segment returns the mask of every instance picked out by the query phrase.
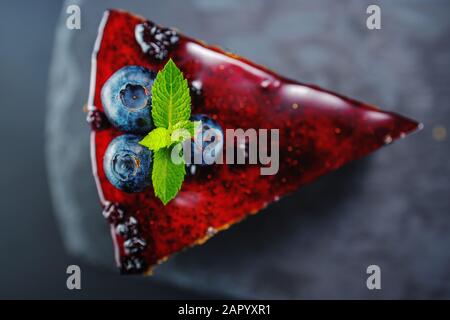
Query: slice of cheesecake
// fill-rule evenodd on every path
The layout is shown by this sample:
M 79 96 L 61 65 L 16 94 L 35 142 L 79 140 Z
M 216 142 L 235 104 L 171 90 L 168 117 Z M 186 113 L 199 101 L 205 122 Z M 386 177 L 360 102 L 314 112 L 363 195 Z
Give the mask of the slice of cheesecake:
M 110 224 L 118 265 L 123 273 L 149 273 L 152 267 L 174 253 L 193 245 L 202 243 L 217 232 L 227 228 L 250 214 L 255 214 L 268 205 L 304 185 L 352 160 L 357 159 L 417 129 L 417 122 L 314 86 L 300 83 L 280 76 L 266 68 L 240 57 L 183 35 L 174 30 L 162 27 L 135 15 L 112 9 L 104 14 L 93 54 L 88 118 L 92 128 L 91 138 L 92 166 L 104 215 Z M 261 175 L 261 164 L 217 164 L 188 167 L 189 173 L 176 197 L 165 206 L 155 195 L 150 182 L 142 188 L 133 190 L 116 186 L 108 175 L 110 155 L 112 141 L 119 136 L 130 135 L 142 136 L 151 125 L 141 113 L 131 113 L 135 126 L 124 125 L 120 115 L 104 109 L 112 107 L 106 101 L 120 90 L 127 90 L 120 101 L 142 111 L 151 106 L 139 100 L 151 94 L 152 78 L 165 64 L 170 57 L 183 73 L 191 88 L 192 113 L 208 117 L 224 129 L 279 129 L 279 167 L 275 175 Z M 118 81 L 124 85 L 134 76 L 127 73 L 139 70 L 139 81 L 146 81 L 148 86 L 136 87 L 132 84 L 121 88 L 112 86 Z M 119 166 L 119 179 L 126 179 L 136 167 L 125 161 Z

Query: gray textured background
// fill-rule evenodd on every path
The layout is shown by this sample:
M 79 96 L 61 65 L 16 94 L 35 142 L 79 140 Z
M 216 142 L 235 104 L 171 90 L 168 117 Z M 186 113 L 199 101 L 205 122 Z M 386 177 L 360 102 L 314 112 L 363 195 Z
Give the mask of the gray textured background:
M 82 31 L 70 31 L 64 28 L 65 11 L 56 21 L 57 5 L 44 11 L 32 10 L 26 15 L 39 26 L 22 34 L 42 32 L 30 38 L 26 52 L 2 46 L 0 52 L 9 59 L 2 59 L 1 115 L 13 120 L 1 126 L 3 136 L 13 136 L 6 144 L 16 154 L 15 163 L 23 169 L 18 172 L 2 165 L 2 197 L 3 207 L 0 224 L 2 228 L 0 247 L 11 256 L 2 258 L 0 283 L 8 286 L 9 292 L 1 287 L 0 296 L 12 296 L 115 297 L 219 297 L 303 298 L 450 298 L 450 234 L 449 137 L 438 139 L 433 133 L 436 127 L 450 128 L 450 68 L 450 1 L 348 1 L 193 0 L 185 1 L 109 1 L 95 2 L 79 1 L 82 12 Z M 119 7 L 133 11 L 167 26 L 175 26 L 186 33 L 245 56 L 291 78 L 314 83 L 414 118 L 424 123 L 424 130 L 325 177 L 216 237 L 203 246 L 184 252 L 158 268 L 154 278 L 120 277 L 111 271 L 112 253 L 107 227 L 101 216 L 89 167 L 87 126 L 80 110 L 87 96 L 91 52 L 101 14 L 107 7 Z M 42 162 L 42 131 L 44 84 L 53 27 L 57 29 L 50 76 L 46 138 L 46 154 L 49 182 L 54 208 L 66 247 L 73 255 L 67 256 L 63 248 L 51 212 Z M 82 266 L 86 278 L 83 293 L 69 293 L 64 289 L 65 265 L 74 261 Z M 372 3 L 380 4 L 382 11 L 382 30 L 370 31 L 365 27 L 365 8 Z M 365 286 L 365 269 L 372 263 L 382 267 L 382 291 L 368 291 Z M 23 94 L 20 84 L 25 74 L 39 87 L 32 86 L 30 94 Z M 2 36 L 11 38 L 10 33 L 2 29 Z M 24 180 L 30 186 L 22 191 Z M 25 136 L 24 127 L 32 128 Z M 23 118 L 24 109 L 31 114 Z M 3 157 L 4 164 L 12 159 Z

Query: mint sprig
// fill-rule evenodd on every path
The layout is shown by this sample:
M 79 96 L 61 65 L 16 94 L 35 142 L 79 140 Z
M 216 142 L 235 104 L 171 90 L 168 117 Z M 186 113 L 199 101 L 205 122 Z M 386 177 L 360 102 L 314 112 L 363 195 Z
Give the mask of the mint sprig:
M 141 140 L 140 144 L 148 148 L 153 151 L 152 183 L 155 194 L 165 205 L 175 197 L 179 190 L 180 190 L 186 174 L 184 162 L 178 164 L 173 162 L 171 158 L 172 149 L 179 143 L 191 138 L 194 134 L 196 123 L 189 120 L 191 113 L 191 99 L 188 84 L 182 73 L 170 58 L 163 69 L 158 72 L 152 88 L 152 117 L 156 128 Z
M 155 194 L 163 203 L 165 205 L 174 198 L 180 189 L 186 173 L 184 163 L 178 164 L 174 164 L 171 159 L 171 148 L 163 148 L 154 152 L 153 162 L 152 179 Z
M 152 88 L 152 115 L 154 123 L 156 127 L 162 127 L 170 129 L 174 125 L 181 121 L 189 120 L 191 112 L 191 99 L 188 84 L 182 73 L 171 59 L 169 59 L 164 68 L 158 73 Z

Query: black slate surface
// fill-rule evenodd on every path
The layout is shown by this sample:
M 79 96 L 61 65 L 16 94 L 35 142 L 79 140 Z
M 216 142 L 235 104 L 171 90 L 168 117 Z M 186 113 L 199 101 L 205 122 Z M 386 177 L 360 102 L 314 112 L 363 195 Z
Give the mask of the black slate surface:
M 183 32 L 247 57 L 291 78 L 313 83 L 409 116 L 424 123 L 424 130 L 378 151 L 364 160 L 353 163 L 269 207 L 258 215 L 218 235 L 204 245 L 181 253 L 157 269 L 153 279 L 142 278 L 139 282 L 149 282 L 149 290 L 155 281 L 235 297 L 264 298 L 450 298 L 450 259 L 449 140 L 442 131 L 450 126 L 449 91 L 450 43 L 449 1 L 249 1 L 223 0 L 219 1 L 193 0 L 189 1 L 105 1 L 96 5 L 86 1 L 79 1 L 82 12 L 82 30 L 69 31 L 63 26 L 66 15 L 63 10 L 57 26 L 48 100 L 46 147 L 50 188 L 55 210 L 66 245 L 70 252 L 100 266 L 112 267 L 113 263 L 109 232 L 101 214 L 90 169 L 88 129 L 81 108 L 86 101 L 89 83 L 90 57 L 102 11 L 111 6 L 133 11 L 164 25 L 175 26 Z M 371 264 L 380 265 L 382 273 L 382 291 L 369 291 L 366 287 L 366 267 Z M 367 5 L 380 4 L 382 12 L 382 30 L 370 31 L 365 26 Z

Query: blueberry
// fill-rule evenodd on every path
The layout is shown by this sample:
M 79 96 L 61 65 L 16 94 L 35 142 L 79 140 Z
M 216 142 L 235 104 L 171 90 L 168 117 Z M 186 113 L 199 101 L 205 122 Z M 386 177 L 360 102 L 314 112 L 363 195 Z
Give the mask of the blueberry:
M 102 89 L 101 94 L 101 98 L 106 116 L 114 126 L 123 131 L 144 134 L 150 132 L 153 126 L 151 115 L 151 92 L 155 77 L 155 73 L 143 67 L 137 66 L 126 66 L 116 72 L 107 80 Z
M 202 123 L 201 129 L 195 133 L 194 139 L 191 143 L 191 162 L 202 166 L 212 164 L 217 157 L 221 154 L 223 148 L 224 140 L 223 130 L 219 124 L 208 116 L 201 114 L 191 116 L 191 121 L 201 121 Z M 197 163 L 198 159 L 202 159 L 200 163 Z
M 141 137 L 129 134 L 125 134 L 117 137 L 111 141 L 105 153 L 103 161 L 105 174 L 112 185 L 121 190 L 127 192 L 140 192 L 151 184 L 151 174 L 152 152 L 138 143 L 143 138 Z

